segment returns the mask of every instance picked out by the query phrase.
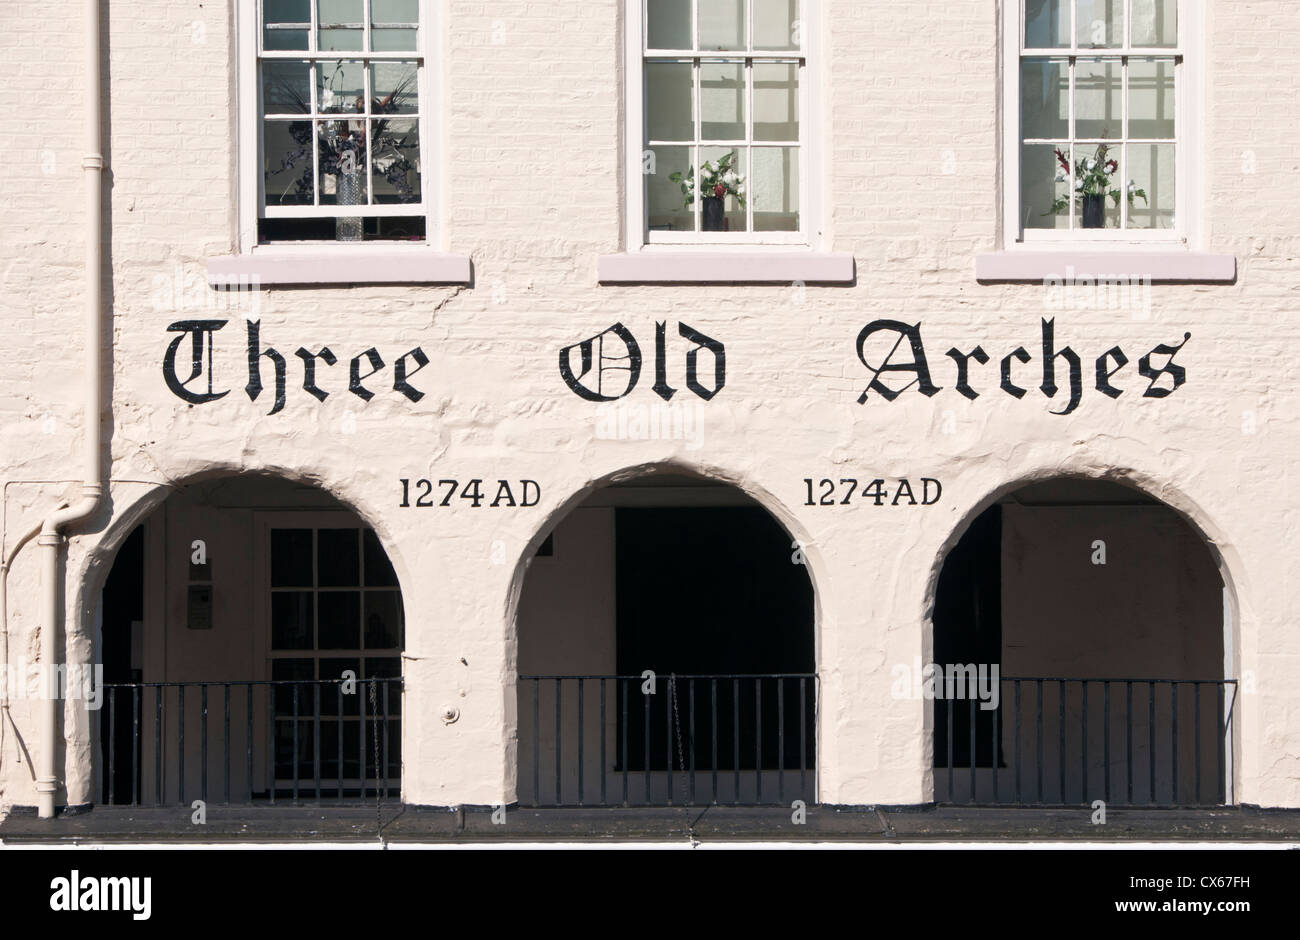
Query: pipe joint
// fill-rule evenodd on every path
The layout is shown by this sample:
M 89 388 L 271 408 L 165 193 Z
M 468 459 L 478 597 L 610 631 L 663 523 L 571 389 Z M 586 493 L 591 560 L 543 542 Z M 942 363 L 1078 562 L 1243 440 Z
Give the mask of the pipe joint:
M 83 170 L 103 170 L 104 166 L 103 154 L 95 153 L 83 155 L 82 166 Z

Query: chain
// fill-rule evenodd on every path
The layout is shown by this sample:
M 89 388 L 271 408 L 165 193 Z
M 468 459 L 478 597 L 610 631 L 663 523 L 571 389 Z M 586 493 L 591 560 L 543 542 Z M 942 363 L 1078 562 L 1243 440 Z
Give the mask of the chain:
M 683 777 L 684 794 L 689 797 L 688 783 L 685 777 L 686 768 L 684 757 L 682 738 L 680 726 L 680 718 L 677 694 L 676 679 L 675 675 L 670 674 L 669 681 L 670 694 L 673 711 L 679 762 Z
M 374 762 L 376 773 L 376 817 L 377 833 L 382 841 L 382 823 L 380 793 L 380 774 L 379 733 L 378 722 L 376 685 L 378 680 L 372 679 L 369 686 L 369 697 L 372 717 Z

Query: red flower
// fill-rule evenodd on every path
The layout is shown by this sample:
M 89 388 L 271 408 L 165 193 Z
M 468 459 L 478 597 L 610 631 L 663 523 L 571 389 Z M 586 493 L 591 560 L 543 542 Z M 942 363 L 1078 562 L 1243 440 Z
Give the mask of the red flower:
M 720 183 L 714 186 L 714 194 L 717 198 L 721 198 L 725 196 L 727 192 L 725 184 Z
M 1117 171 L 1118 167 L 1117 161 L 1111 159 L 1105 164 L 1108 175 Z
M 1055 149 L 1054 152 L 1062 169 L 1068 174 L 1070 170 L 1070 167 L 1067 159 L 1060 149 Z

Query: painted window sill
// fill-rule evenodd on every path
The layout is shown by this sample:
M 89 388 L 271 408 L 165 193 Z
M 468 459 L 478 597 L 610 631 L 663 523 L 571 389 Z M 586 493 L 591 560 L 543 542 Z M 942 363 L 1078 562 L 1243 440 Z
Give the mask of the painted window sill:
M 208 282 L 214 286 L 235 283 L 257 286 L 276 285 L 400 284 L 469 284 L 473 281 L 470 256 L 445 253 L 425 248 L 364 245 L 343 247 L 328 246 L 259 248 L 250 253 L 209 258 L 207 265 Z
M 662 283 L 685 284 L 749 283 L 758 284 L 803 282 L 829 284 L 852 284 L 855 279 L 855 263 L 852 253 L 748 248 L 729 250 L 668 250 L 650 249 L 600 257 L 598 261 L 598 280 L 604 284 L 641 284 Z
M 980 254 L 976 256 L 976 280 L 983 282 L 1067 280 L 1083 278 L 1096 279 L 1132 278 L 1160 282 L 1233 283 L 1236 279 L 1236 257 L 1231 255 L 1175 249 L 1135 249 L 1128 250 L 1049 250 L 1027 249 Z

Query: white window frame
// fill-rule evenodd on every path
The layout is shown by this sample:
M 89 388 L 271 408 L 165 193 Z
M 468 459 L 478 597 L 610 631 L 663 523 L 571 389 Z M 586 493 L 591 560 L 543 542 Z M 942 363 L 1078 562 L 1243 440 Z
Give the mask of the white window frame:
M 822 126 L 819 91 L 821 82 L 820 0 L 801 0 L 800 25 L 801 50 L 754 53 L 714 53 L 719 58 L 781 59 L 803 58 L 799 82 L 800 129 L 799 152 L 799 186 L 800 230 L 792 232 L 649 232 L 648 227 L 648 183 L 643 172 L 644 155 L 648 147 L 647 107 L 644 78 L 645 40 L 648 21 L 646 0 L 624 0 L 625 186 L 625 250 L 655 249 L 684 250 L 697 246 L 713 249 L 724 247 L 749 248 L 774 245 L 785 249 L 818 248 L 822 240 L 821 145 Z M 747 125 L 753 127 L 752 95 L 748 95 L 746 113 Z M 752 33 L 753 23 L 749 0 L 746 0 L 747 27 Z M 696 136 L 698 140 L 700 115 L 697 101 Z M 698 31 L 693 24 L 693 42 L 698 48 Z M 707 59 L 715 57 L 697 50 L 697 57 Z M 747 183 L 752 174 L 752 167 L 746 176 Z
M 1201 189 L 1205 61 L 1202 0 L 1178 0 L 1178 45 L 1175 51 L 1168 48 L 1129 47 L 1132 0 L 1125 0 L 1125 46 L 1095 50 L 1053 49 L 1022 49 L 1026 0 L 1006 0 L 1002 22 L 1002 111 L 1003 215 L 1002 238 L 1004 248 L 1058 250 L 1079 247 L 1094 250 L 1147 248 L 1200 247 L 1202 194 Z M 1087 58 L 1092 51 L 1098 56 L 1182 56 L 1182 61 L 1175 67 L 1175 138 L 1161 143 L 1175 144 L 1175 225 L 1169 229 L 1142 230 L 1124 229 L 1021 229 L 1021 146 L 1020 81 L 1022 56 L 1065 58 L 1073 56 Z M 1121 199 L 1121 213 L 1127 217 L 1127 199 Z M 1127 110 L 1126 81 L 1121 104 Z M 1077 44 L 1077 32 L 1072 21 L 1071 34 Z
M 296 218 L 348 216 L 423 216 L 426 222 L 425 238 L 419 243 L 386 241 L 338 242 L 327 240 L 259 244 L 258 224 L 264 213 L 265 193 L 261 138 L 263 107 L 259 67 L 261 56 L 261 0 L 239 0 L 236 10 L 237 62 L 237 168 L 240 248 L 242 253 L 310 251 L 351 252 L 387 252 L 432 249 L 440 244 L 438 197 L 442 183 L 440 130 L 444 112 L 440 77 L 443 59 L 442 7 L 445 0 L 419 0 L 420 24 L 417 51 L 364 53 L 369 60 L 419 58 L 418 79 L 421 188 L 421 203 L 346 207 L 346 214 L 334 206 L 300 206 L 274 214 Z M 317 53 L 298 51 L 273 52 L 267 57 L 296 58 Z M 317 3 L 311 3 L 311 37 L 315 36 Z M 367 40 L 370 30 L 369 1 L 363 4 Z M 338 58 L 348 58 L 350 53 L 340 52 Z

